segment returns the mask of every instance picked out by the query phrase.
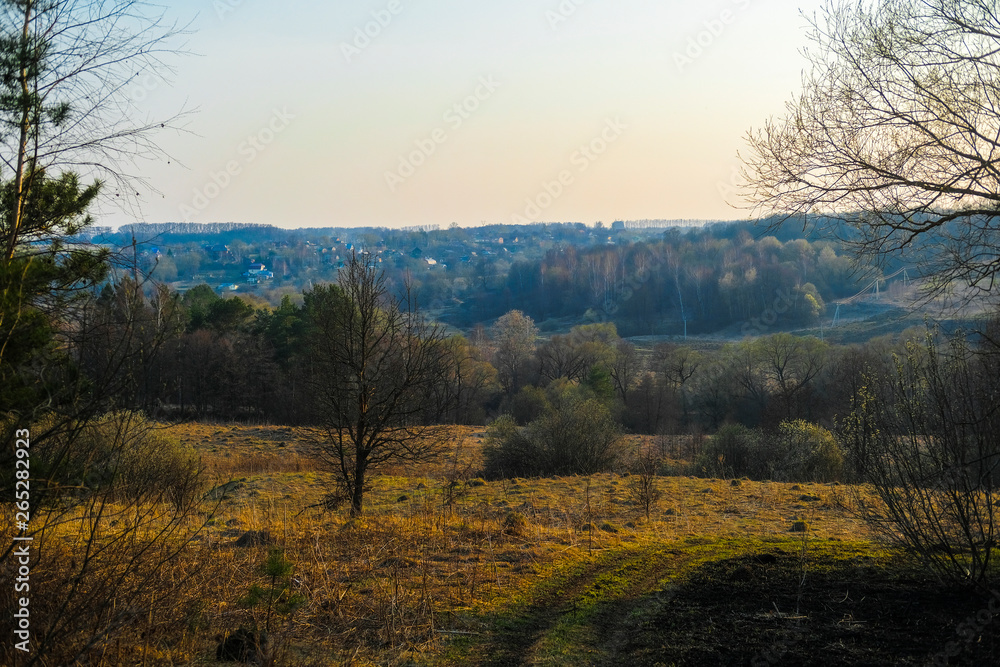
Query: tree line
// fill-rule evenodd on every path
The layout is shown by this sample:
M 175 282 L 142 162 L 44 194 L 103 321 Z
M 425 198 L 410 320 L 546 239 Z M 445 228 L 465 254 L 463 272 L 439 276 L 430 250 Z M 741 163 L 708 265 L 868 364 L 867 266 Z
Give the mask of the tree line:
M 814 325 L 820 320 L 829 301 L 853 295 L 877 273 L 863 272 L 844 243 L 779 230 L 767 235 L 747 223 L 732 223 L 680 230 L 606 230 L 573 225 L 533 225 L 520 229 L 501 227 L 413 232 L 394 230 L 287 230 L 239 226 L 210 235 L 193 226 L 135 225 L 97 240 L 131 249 L 132 233 L 139 243 L 141 266 L 155 279 L 181 291 L 198 282 L 243 284 L 242 290 L 276 307 L 285 294 L 297 295 L 317 283 L 334 281 L 352 251 L 375 254 L 392 283 L 408 282 L 414 296 L 440 320 L 463 330 L 493 320 L 513 309 L 522 310 L 548 330 L 564 317 L 614 322 L 623 335 L 702 333 L 742 327 L 777 301 L 782 304 L 782 328 Z M 252 260 L 262 262 L 273 271 L 274 278 L 249 287 L 241 275 Z M 911 275 L 920 273 L 911 257 Z
M 447 334 L 435 327 L 438 373 L 423 396 L 420 419 L 428 423 L 481 424 L 507 413 L 521 423 L 531 420 L 556 393 L 571 388 L 603 402 L 627 431 L 644 434 L 711 432 L 730 422 L 753 426 L 774 426 L 785 420 L 803 419 L 829 425 L 849 411 L 851 391 L 860 385 L 863 372 L 877 359 L 884 360 L 916 333 L 849 346 L 830 345 L 816 338 L 777 333 L 710 347 L 668 342 L 639 347 L 621 336 L 614 322 L 581 323 L 567 332 L 543 337 L 530 315 L 517 309 L 465 334 Z M 277 308 L 253 305 L 238 296 L 222 297 L 205 284 L 178 295 L 161 286 L 143 291 L 127 275 L 113 285 L 105 285 L 82 312 L 80 332 L 90 332 L 78 353 L 82 370 L 96 375 L 113 350 L 129 349 L 128 362 L 114 368 L 115 403 L 164 418 L 201 418 L 303 424 L 315 419 L 313 379 L 323 372 L 316 349 L 341 335 L 324 322 L 344 288 L 341 284 L 319 285 L 306 292 L 300 305 L 287 296 Z M 369 270 L 380 276 L 383 295 L 390 298 L 408 294 L 371 263 Z M 129 317 L 139 324 L 121 341 L 111 323 Z
M 613 322 L 623 335 L 674 335 L 711 332 L 745 324 L 780 300 L 785 304 L 782 327 L 811 326 L 819 322 L 827 301 L 852 295 L 859 290 L 859 267 L 838 243 L 800 239 L 783 242 L 774 236 L 754 237 L 744 229 L 732 234 L 708 230 L 682 232 L 676 229 L 657 239 L 617 245 L 598 244 L 583 248 L 569 247 L 550 250 L 541 258 L 513 261 L 501 285 L 482 284 L 462 297 L 462 307 L 448 319 L 467 325 L 497 317 L 516 307 L 540 322 L 584 315 L 594 321 Z

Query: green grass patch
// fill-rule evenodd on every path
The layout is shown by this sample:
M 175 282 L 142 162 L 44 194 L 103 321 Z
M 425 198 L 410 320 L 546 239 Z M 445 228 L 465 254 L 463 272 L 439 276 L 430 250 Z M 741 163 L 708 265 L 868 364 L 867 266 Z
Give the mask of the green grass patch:
M 453 641 L 434 664 L 469 664 L 492 665 L 523 664 L 567 665 L 592 664 L 612 659 L 626 642 L 624 636 L 629 629 L 642 626 L 647 620 L 663 613 L 675 588 L 708 565 L 758 554 L 794 559 L 806 571 L 820 567 L 829 569 L 848 561 L 885 564 L 893 558 L 889 552 L 867 542 L 852 543 L 806 540 L 801 538 L 721 539 L 695 537 L 666 543 L 647 543 L 575 555 L 542 574 L 543 579 L 530 589 L 497 600 L 492 610 L 480 613 L 480 624 L 488 630 L 481 638 L 465 636 Z

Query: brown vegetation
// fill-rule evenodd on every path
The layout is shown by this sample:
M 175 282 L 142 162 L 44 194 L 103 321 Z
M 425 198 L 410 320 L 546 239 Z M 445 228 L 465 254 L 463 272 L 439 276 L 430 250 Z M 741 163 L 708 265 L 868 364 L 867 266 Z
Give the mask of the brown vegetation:
M 263 628 L 267 608 L 246 604 L 252 587 L 269 590 L 269 579 L 261 574 L 273 540 L 294 568 L 284 595 L 301 595 L 302 605 L 273 615 L 266 656 L 277 664 L 402 663 L 407 656 L 439 654 L 451 638 L 486 632 L 485 614 L 502 609 L 556 566 L 590 554 L 698 536 L 738 538 L 786 535 L 794 520 L 808 518 L 812 537 L 827 540 L 855 539 L 863 528 L 845 513 L 843 486 L 803 485 L 813 500 L 804 501 L 805 491 L 782 484 L 673 477 L 658 480 L 663 500 L 646 521 L 645 508 L 631 500 L 628 479 L 615 474 L 490 482 L 469 477 L 479 466 L 481 430 L 459 427 L 453 430 L 453 455 L 431 464 L 395 469 L 374 481 L 368 512 L 362 519 L 316 509 L 331 480 L 306 455 L 300 432 L 291 428 L 192 424 L 169 427 L 172 435 L 199 452 L 216 491 L 187 528 L 205 527 L 187 543 L 180 533 L 163 547 L 179 549 L 168 566 L 157 571 L 141 615 L 94 639 L 89 655 L 93 664 L 121 664 L 141 655 L 145 664 L 198 661 L 214 654 L 220 637 L 247 628 Z M 54 529 L 41 549 L 32 588 L 40 601 L 80 547 L 73 538 L 89 520 L 82 511 Z M 246 549 L 235 544 L 247 531 L 260 531 L 270 538 Z M 119 524 L 105 522 L 103 528 L 111 538 Z

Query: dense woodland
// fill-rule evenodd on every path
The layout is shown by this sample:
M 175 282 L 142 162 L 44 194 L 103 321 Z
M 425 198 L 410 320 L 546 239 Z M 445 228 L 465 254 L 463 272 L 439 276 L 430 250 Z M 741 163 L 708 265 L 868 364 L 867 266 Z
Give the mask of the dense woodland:
M 560 392 L 577 391 L 605 402 L 627 429 L 641 433 L 709 432 L 730 420 L 753 426 L 800 418 L 830 424 L 848 411 L 851 391 L 872 359 L 886 360 L 903 345 L 896 339 L 878 339 L 860 346 L 838 346 L 781 332 L 698 349 L 678 341 L 638 346 L 622 338 L 613 321 L 579 324 L 564 332 L 542 336 L 531 316 L 521 311 L 512 311 L 465 334 L 442 336 L 448 359 L 435 393 L 427 397 L 426 420 L 478 425 L 507 412 L 525 423 Z M 200 418 L 248 420 L 300 424 L 311 420 L 308 380 L 315 367 L 315 346 L 321 344 L 319 295 L 340 289 L 321 285 L 307 291 L 300 306 L 287 295 L 276 308 L 257 305 L 239 296 L 221 296 L 205 284 L 178 295 L 162 285 L 144 291 L 128 278 L 102 288 L 89 310 L 83 326 L 97 332 L 80 351 L 82 367 L 96 369 L 114 350 L 131 345 L 136 352 L 116 372 L 122 375 L 114 384 L 122 389 L 115 402 L 164 418 Z M 127 329 L 129 340 L 118 340 L 113 322 L 137 316 L 141 326 Z M 790 307 L 781 324 L 805 323 L 814 312 L 802 313 Z M 739 308 L 749 317 L 754 291 L 746 290 Z M 770 306 L 762 289 L 756 293 L 761 311 Z M 652 278 L 643 288 L 656 300 L 657 288 Z M 752 245 L 775 246 L 772 241 Z
M 378 230 L 283 230 L 271 227 L 186 225 L 180 226 L 135 225 L 115 233 L 92 234 L 87 239 L 133 254 L 142 268 L 175 291 L 183 292 L 205 281 L 217 289 L 221 282 L 254 304 L 278 306 L 285 295 L 301 304 L 301 293 L 318 284 L 336 281 L 337 274 L 352 253 L 377 255 L 379 265 L 399 291 L 406 282 L 420 305 L 441 321 L 465 330 L 491 322 L 510 310 L 520 310 L 533 318 L 544 332 L 568 329 L 567 322 L 613 322 L 622 336 L 676 334 L 701 333 L 743 326 L 779 301 L 783 305 L 781 329 L 815 325 L 830 301 L 852 295 L 880 272 L 856 268 L 849 251 L 839 242 L 787 229 L 770 234 L 764 225 L 718 223 L 701 228 L 633 229 L 561 224 L 426 231 Z M 273 278 L 248 284 L 244 273 L 251 262 L 262 262 L 274 273 Z

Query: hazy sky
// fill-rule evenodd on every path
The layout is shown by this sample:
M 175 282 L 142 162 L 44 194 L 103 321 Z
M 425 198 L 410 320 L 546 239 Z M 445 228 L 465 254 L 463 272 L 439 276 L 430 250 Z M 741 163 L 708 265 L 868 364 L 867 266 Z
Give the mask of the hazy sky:
M 501 3 L 448 0 L 360 0 L 281 4 L 259 0 L 182 0 L 170 3 L 167 16 L 192 24 L 186 47 L 195 54 L 179 58 L 169 81 L 146 75 L 129 93 L 141 109 L 155 116 L 185 108 L 197 110 L 186 121 L 187 134 L 162 133 L 158 141 L 174 158 L 170 164 L 145 164 L 142 171 L 161 193 L 145 197 L 141 222 L 253 222 L 288 227 L 508 223 L 514 221 L 605 221 L 654 218 L 734 219 L 746 215 L 725 201 L 746 130 L 783 111 L 784 103 L 799 89 L 806 24 L 799 11 L 814 12 L 820 0 L 617 0 L 505 0 Z M 135 222 L 134 216 L 102 215 L 105 224 Z

